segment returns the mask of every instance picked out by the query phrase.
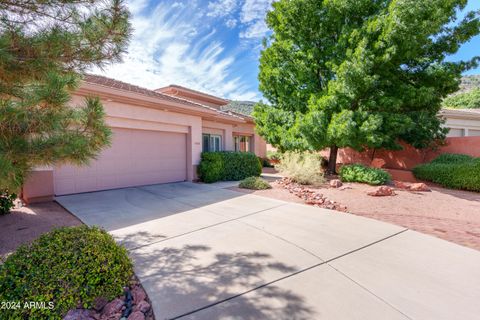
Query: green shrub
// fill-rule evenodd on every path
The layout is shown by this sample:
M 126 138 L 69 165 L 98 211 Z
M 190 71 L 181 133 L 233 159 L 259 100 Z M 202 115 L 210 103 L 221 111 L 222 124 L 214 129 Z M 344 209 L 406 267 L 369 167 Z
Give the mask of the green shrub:
M 263 190 L 272 188 L 270 184 L 265 180 L 259 177 L 248 177 L 240 182 L 239 185 L 240 189 L 241 188 L 256 190 Z
M 322 171 L 322 165 L 324 161 L 323 157 L 317 153 L 303 152 L 305 153 L 293 152 L 287 152 L 282 155 L 279 163 L 275 167 L 280 173 L 290 178 L 297 183 L 309 185 L 317 185 L 322 183 L 325 181 L 323 172 Z
M 359 164 L 353 164 L 351 165 L 345 165 L 340 168 L 339 175 L 341 180 L 345 182 L 355 182 L 366 183 L 372 185 L 381 185 L 386 183 L 392 179 L 389 173 L 381 169 L 367 167 L 363 165 Z
M 438 156 L 438 157 L 431 161 L 431 163 L 448 163 L 446 164 L 457 163 L 468 162 L 472 160 L 473 159 L 471 156 L 463 154 L 454 154 L 446 153 Z
M 14 201 L 17 197 L 15 193 L 10 193 L 6 190 L 2 191 L 0 191 L 0 215 L 4 215 L 9 213 L 10 211 L 14 206 Z
M 416 178 L 422 180 L 429 181 L 440 184 L 442 186 L 447 188 L 468 190 L 480 192 L 480 158 L 474 158 L 466 155 L 456 154 L 442 154 L 431 162 L 429 163 L 416 166 L 412 171 Z
M 54 303 L 54 309 L 34 309 L 22 308 L 14 310 L 2 310 L 2 315 L 7 319 L 61 319 L 69 309 L 78 307 L 91 308 L 96 297 L 103 297 L 110 300 L 122 294 L 123 286 L 127 285 L 133 273 L 131 262 L 127 254 L 126 249 L 116 244 L 113 238 L 106 232 L 96 227 L 79 226 L 59 228 L 42 236 L 29 245 L 24 245 L 6 259 L 4 264 L 0 266 L 0 301 L 18 301 L 22 304 L 27 301 Z
M 203 152 L 201 155 L 201 161 L 198 167 L 198 174 L 200 179 L 205 182 L 210 183 L 218 181 L 223 180 L 224 172 L 225 172 L 224 159 L 220 152 Z
M 221 152 L 203 152 L 201 156 L 201 161 L 198 167 L 199 178 L 206 183 L 210 183 L 218 181 L 236 181 L 244 179 L 251 176 L 259 176 L 262 171 L 262 165 L 256 154 L 249 152 L 238 152 L 225 151 Z

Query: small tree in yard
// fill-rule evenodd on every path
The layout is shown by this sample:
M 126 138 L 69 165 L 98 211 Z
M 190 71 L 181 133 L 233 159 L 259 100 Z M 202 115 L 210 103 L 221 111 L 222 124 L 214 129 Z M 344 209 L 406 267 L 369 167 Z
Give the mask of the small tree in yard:
M 104 120 L 104 111 L 98 98 L 90 97 L 80 106 L 69 106 L 70 94 L 78 85 L 82 74 L 90 67 L 102 67 L 108 63 L 117 61 L 126 48 L 131 30 L 128 20 L 129 14 L 121 0 L 104 1 L 98 0 L 53 0 L 47 1 L 37 0 L 21 1 L 23 0 L 0 1 L 0 190 L 18 190 L 24 181 L 29 170 L 36 166 L 48 165 L 65 162 L 84 164 L 97 155 L 102 148 L 109 144 L 111 134 Z
M 346 146 L 360 151 L 367 148 L 401 149 L 400 141 L 404 141 L 418 148 L 428 147 L 436 140 L 444 138 L 446 130 L 441 128 L 442 121 L 437 116 L 443 98 L 457 90 L 462 72 L 477 65 L 479 57 L 458 63 L 446 62 L 444 57 L 457 51 L 460 45 L 480 33 L 479 12 L 469 12 L 462 21 L 456 21 L 456 12 L 466 6 L 468 0 L 377 0 L 324 0 L 279 0 L 273 4 L 273 10 L 267 14 L 266 23 L 274 33 L 264 42 L 264 49 L 261 54 L 259 80 L 262 93 L 269 103 L 257 103 L 254 113 L 258 131 L 268 142 L 282 150 L 320 150 L 330 147 L 329 172 L 335 173 L 337 150 Z

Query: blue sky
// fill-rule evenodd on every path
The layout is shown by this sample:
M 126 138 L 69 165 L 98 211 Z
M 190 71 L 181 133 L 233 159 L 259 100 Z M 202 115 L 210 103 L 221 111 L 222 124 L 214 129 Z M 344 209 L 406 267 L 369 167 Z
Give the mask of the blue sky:
M 262 39 L 268 31 L 263 19 L 273 0 L 144 0 L 127 0 L 127 4 L 133 16 L 132 21 L 134 32 L 127 54 L 124 58 L 124 62 L 106 68 L 102 74 L 120 80 L 148 88 L 154 89 L 171 84 L 176 84 L 231 99 L 244 100 L 258 100 L 262 97 L 258 90 L 258 61 Z M 480 55 L 480 35 L 461 48 L 457 54 L 448 59 L 454 61 L 470 58 L 475 55 Z M 468 10 L 480 9 L 480 0 L 469 0 Z M 480 68 L 467 72 L 471 74 L 480 73 Z

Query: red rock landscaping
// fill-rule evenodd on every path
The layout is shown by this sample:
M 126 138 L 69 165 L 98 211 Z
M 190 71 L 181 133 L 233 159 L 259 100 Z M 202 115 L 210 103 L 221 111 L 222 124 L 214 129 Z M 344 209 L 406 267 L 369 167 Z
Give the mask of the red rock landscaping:
M 62 320 L 119 320 L 126 315 L 125 319 L 132 320 L 155 320 L 150 302 L 143 288 L 137 279 L 134 278 L 130 287 L 125 289 L 125 294 L 109 302 L 102 298 L 96 299 L 94 309 L 73 309 L 68 312 Z
M 286 189 L 282 179 L 271 183 L 272 189 L 256 191 L 236 188 L 231 189 L 241 192 L 254 194 L 291 202 L 305 203 L 305 196 L 317 194 L 338 206 L 346 207 L 345 211 L 349 213 L 379 220 L 398 225 L 437 237 L 478 250 L 480 250 L 480 193 L 446 189 L 430 184 L 413 184 L 407 183 L 392 185 L 397 196 L 377 197 L 369 196 L 366 194 L 376 188 L 365 184 L 353 183 L 345 183 L 339 188 L 331 187 L 329 182 L 317 187 L 303 186 L 296 190 L 295 188 Z M 316 205 L 320 207 L 327 208 L 323 205 Z M 417 187 L 423 191 L 416 191 Z

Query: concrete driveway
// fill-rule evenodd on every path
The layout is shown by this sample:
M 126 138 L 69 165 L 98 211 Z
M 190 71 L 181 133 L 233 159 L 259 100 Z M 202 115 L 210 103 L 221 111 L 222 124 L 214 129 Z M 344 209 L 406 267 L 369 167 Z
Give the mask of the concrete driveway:
M 480 312 L 480 252 L 396 226 L 348 214 L 239 193 L 222 188 L 226 184 L 210 185 L 187 183 L 174 183 L 58 197 L 57 201 L 88 225 L 101 225 L 128 248 L 135 265 L 135 271 L 152 301 L 156 319 L 319 319 L 478 319 Z

